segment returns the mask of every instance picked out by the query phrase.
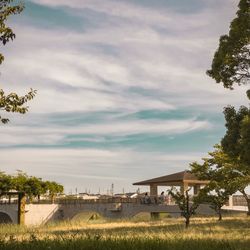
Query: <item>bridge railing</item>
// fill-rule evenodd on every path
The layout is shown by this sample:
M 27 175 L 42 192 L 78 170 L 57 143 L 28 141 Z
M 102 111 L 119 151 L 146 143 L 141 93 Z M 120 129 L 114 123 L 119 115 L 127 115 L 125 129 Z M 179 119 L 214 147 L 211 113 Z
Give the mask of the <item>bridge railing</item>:
M 102 203 L 100 204 L 107 203 L 140 203 L 140 199 L 138 198 L 126 198 L 114 197 L 110 197 L 112 198 L 96 199 L 60 199 L 54 202 L 61 204 L 91 204 Z
M 171 200 L 167 200 L 163 202 L 161 202 L 158 198 L 158 197 L 151 196 L 150 198 L 151 199 L 146 201 L 144 197 L 132 198 L 127 198 L 115 197 L 95 199 L 60 199 L 55 201 L 55 203 L 62 204 L 96 204 L 115 203 L 124 203 L 143 204 L 148 205 L 152 204 L 157 205 L 175 205 L 175 201 Z
M 26 204 L 98 204 L 117 203 L 127 203 L 142 204 L 149 205 L 147 204 L 162 205 L 175 205 L 175 204 L 174 200 L 167 199 L 163 201 L 160 201 L 159 197 L 154 196 L 150 196 L 147 200 L 143 196 L 141 197 L 133 198 L 113 197 L 104 198 L 92 199 L 71 198 L 57 198 L 53 200 L 53 201 L 49 199 L 41 200 L 28 200 L 27 199 Z
M 0 204 L 18 204 L 18 200 L 0 200 Z

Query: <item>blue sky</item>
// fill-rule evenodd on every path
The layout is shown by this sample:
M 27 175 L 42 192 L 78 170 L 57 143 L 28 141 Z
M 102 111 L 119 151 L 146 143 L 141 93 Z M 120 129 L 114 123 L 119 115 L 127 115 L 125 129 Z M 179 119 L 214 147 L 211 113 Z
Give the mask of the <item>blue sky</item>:
M 1 81 L 5 91 L 15 91 L 23 95 L 30 87 L 39 90 L 36 98 L 29 104 L 30 112 L 26 115 L 11 115 L 11 124 L 1 126 L 0 136 L 1 140 L 0 153 L 1 169 L 9 173 L 14 173 L 16 169 L 21 169 L 30 174 L 57 181 L 65 185 L 67 191 L 73 190 L 77 187 L 79 191 L 89 190 L 106 192 L 114 182 L 115 192 L 136 190 L 131 184 L 137 181 L 187 169 L 191 161 L 199 161 L 220 139 L 224 133 L 223 107 L 229 104 L 237 106 L 247 103 L 243 87 L 230 91 L 225 89 L 206 76 L 205 72 L 209 67 L 220 36 L 228 32 L 229 24 L 237 10 L 237 1 L 231 0 L 157 0 L 116 0 L 33 0 L 25 2 L 26 8 L 22 15 L 13 17 L 10 22 L 17 35 L 16 40 L 2 49 L 6 59 L 1 69 Z

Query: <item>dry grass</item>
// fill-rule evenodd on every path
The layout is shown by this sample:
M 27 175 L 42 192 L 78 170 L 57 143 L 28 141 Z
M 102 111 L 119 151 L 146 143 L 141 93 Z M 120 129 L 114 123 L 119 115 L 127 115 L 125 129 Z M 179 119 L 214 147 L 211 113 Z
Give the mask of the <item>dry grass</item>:
M 34 227 L 30 228 L 11 225 L 2 226 L 0 229 L 0 249 L 18 249 L 22 250 L 29 249 L 92 249 L 173 249 L 244 249 L 250 249 L 250 219 L 245 216 L 227 217 L 222 222 L 218 222 L 216 218 L 193 218 L 190 228 L 186 230 L 182 219 L 167 218 L 157 221 L 140 221 L 136 220 L 118 221 L 105 221 L 102 219 L 94 221 L 79 220 L 62 222 L 41 227 Z

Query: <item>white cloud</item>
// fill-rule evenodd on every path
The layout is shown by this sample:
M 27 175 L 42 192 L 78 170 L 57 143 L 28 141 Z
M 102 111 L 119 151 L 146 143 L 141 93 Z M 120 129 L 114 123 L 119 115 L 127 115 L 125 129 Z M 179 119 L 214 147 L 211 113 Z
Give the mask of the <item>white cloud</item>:
M 66 116 L 74 112 L 84 113 L 96 111 L 120 112 L 121 116 L 125 114 L 147 110 L 178 110 L 183 107 L 197 110 L 201 113 L 208 108 L 217 113 L 222 111 L 222 107 L 228 104 L 237 105 L 247 103 L 247 99 L 243 99 L 245 88 L 238 88 L 234 91 L 227 91 L 206 76 L 205 72 L 210 66 L 213 54 L 217 46 L 220 35 L 228 32 L 229 24 L 236 12 L 236 0 L 204 1 L 206 7 L 197 12 L 190 14 L 177 13 L 169 9 L 147 8 L 142 5 L 110 0 L 76 0 L 68 1 L 34 0 L 33 2 L 50 6 L 56 11 L 57 6 L 64 6 L 69 15 L 78 15 L 79 18 L 84 17 L 84 7 L 96 13 L 88 21 L 98 24 L 92 27 L 87 24 L 84 30 L 77 29 L 71 30 L 61 26 L 46 29 L 39 25 L 39 19 L 35 24 L 30 20 L 21 24 L 15 23 L 13 27 L 17 35 L 17 39 L 2 49 L 6 59 L 1 70 L 1 81 L 5 90 L 23 93 L 30 87 L 38 89 L 38 95 L 30 104 L 30 115 L 20 118 L 16 116 L 8 126 L 1 127 L 0 133 L 1 145 L 13 146 L 29 144 L 44 145 L 62 144 L 70 140 L 67 135 L 81 134 L 94 135 L 94 138 L 87 138 L 83 140 L 103 142 L 105 135 L 158 134 L 179 134 L 213 128 L 211 122 L 198 120 L 194 118 L 179 120 L 149 120 L 151 121 L 119 119 L 115 117 L 80 126 L 73 122 L 71 127 L 48 122 L 49 113 L 60 112 Z M 202 153 L 190 154 L 163 155 L 155 152 L 134 152 L 123 148 L 119 150 L 84 150 L 62 149 L 0 149 L 1 169 L 12 172 L 18 167 L 30 173 L 63 182 L 67 187 L 98 187 L 102 181 L 102 188 L 107 188 L 114 180 L 120 188 L 129 186 L 135 181 L 169 173 L 186 168 L 189 162 L 201 157 Z M 34 113 L 40 116 L 39 124 L 32 115 Z M 187 151 L 192 151 L 192 141 Z M 94 20 L 100 13 L 100 19 Z
M 211 128 L 211 124 L 207 121 L 185 120 L 171 120 L 167 121 L 157 120 L 150 121 L 136 120 L 134 121 L 117 121 L 103 122 L 100 124 L 86 124 L 79 126 L 70 127 L 60 126 L 54 127 L 50 126 L 46 126 L 46 124 L 42 124 L 42 126 L 23 127 L 19 126 L 10 126 L 2 127 L 0 132 L 2 144 L 11 146 L 23 144 L 48 145 L 53 144 L 63 143 L 66 136 L 78 134 L 89 135 L 124 136 L 134 134 L 162 134 L 166 135 L 181 134 L 193 131 L 202 130 Z
M 180 171 L 187 169 L 189 163 L 198 159 L 203 155 L 200 153 L 193 154 L 193 153 L 169 155 L 167 154 L 162 155 L 157 153 L 149 152 L 139 152 L 128 150 L 110 150 L 70 149 L 9 149 L 0 151 L 1 166 L 1 170 L 10 173 L 14 173 L 17 169 L 21 169 L 31 175 L 35 175 L 46 179 L 55 180 L 65 185 L 67 191 L 78 186 L 78 191 L 83 191 L 87 188 L 97 193 L 99 186 L 104 193 L 114 182 L 116 192 L 121 192 L 123 187 L 127 190 L 134 190 L 138 187 L 132 187 L 131 183 L 141 180 Z

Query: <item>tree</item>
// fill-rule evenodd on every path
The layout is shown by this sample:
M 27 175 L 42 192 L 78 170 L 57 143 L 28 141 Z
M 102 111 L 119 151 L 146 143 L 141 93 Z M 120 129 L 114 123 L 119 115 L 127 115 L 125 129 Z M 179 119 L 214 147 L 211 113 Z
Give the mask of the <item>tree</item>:
M 12 175 L 13 187 L 14 189 L 19 192 L 23 192 L 26 193 L 27 189 L 28 188 L 26 184 L 28 177 L 29 176 L 25 173 L 19 170 L 18 169 L 17 175 L 13 176 Z
M 23 11 L 24 7 L 22 4 L 13 5 L 14 0 L 4 0 L 0 1 L 0 42 L 4 45 L 6 45 L 9 41 L 13 41 L 16 37 L 12 29 L 6 25 L 6 22 L 9 16 L 19 14 Z M 0 88 L 0 110 L 8 112 L 12 112 L 24 114 L 28 111 L 28 106 L 25 106 L 26 103 L 32 99 L 33 99 L 36 93 L 36 90 L 31 89 L 26 95 L 22 96 L 20 96 L 15 93 L 11 93 L 6 95 L 2 88 L 1 90 Z M 3 118 L 0 114 L 0 122 L 5 123 L 6 123 L 10 120 L 7 118 Z M 2 64 L 4 60 L 4 56 L 0 53 L 0 64 Z
M 12 180 L 11 176 L 4 173 L 5 172 L 0 172 L 0 197 L 1 195 L 1 194 L 9 191 L 13 188 L 12 181 Z
M 173 188 L 168 192 L 170 196 L 171 195 L 177 204 L 181 212 L 181 217 L 182 215 L 185 219 L 185 224 L 186 228 L 188 228 L 190 224 L 190 220 L 191 216 L 195 214 L 195 212 L 199 205 L 200 204 L 199 197 L 193 197 L 193 201 L 191 203 L 190 198 L 190 196 L 188 192 L 190 190 L 186 190 L 185 193 L 183 193 L 179 191 L 178 192 L 176 188 Z
M 64 189 L 63 186 L 53 181 L 46 181 L 46 186 L 52 201 L 53 202 L 54 202 L 55 196 L 59 194 L 63 193 Z
M 40 200 L 40 196 L 46 193 L 46 191 L 47 190 L 43 189 L 43 181 L 39 178 L 31 176 L 32 177 L 28 177 L 25 184 L 25 188 L 24 192 L 27 194 L 31 201 L 32 199 L 33 201 L 33 197 L 38 197 L 38 200 Z
M 228 170 L 228 166 L 233 166 L 233 163 L 228 155 L 225 154 L 220 145 L 215 145 L 215 151 L 209 153 L 210 158 L 204 158 L 202 165 L 196 162 L 190 163 L 191 172 L 195 174 L 199 179 L 204 180 L 209 180 L 209 183 L 200 191 L 201 201 L 209 203 L 211 208 L 215 210 L 218 215 L 220 221 L 222 218 L 222 213 L 221 209 L 229 199 L 230 195 L 237 191 L 237 186 L 235 186 L 231 179 L 231 174 Z
M 209 189 L 205 188 L 200 191 L 202 199 L 201 197 L 202 202 L 206 202 L 210 204 L 210 208 L 212 208 L 218 215 L 218 220 L 221 221 L 222 219 L 222 208 L 229 199 L 229 193 L 228 193 L 222 189 L 217 187 L 213 188 L 215 189 Z
M 232 89 L 234 84 L 237 83 L 238 85 L 250 83 L 250 17 L 250 0 L 240 0 L 239 5 L 238 4 L 239 9 L 237 12 L 237 17 L 231 22 L 229 34 L 221 36 L 218 48 L 214 55 L 212 63 L 211 69 L 206 72 L 211 77 L 216 80 L 217 83 L 223 83 L 224 87 Z
M 226 128 L 227 130 L 225 136 L 222 138 L 221 143 L 223 151 L 231 158 L 234 164 L 227 167 L 227 171 L 231 173 L 232 185 L 236 186 L 246 199 L 248 207 L 248 215 L 250 215 L 250 198 L 245 190 L 250 183 L 250 110 L 249 108 L 242 106 L 237 112 L 233 106 L 229 106 L 224 109 L 224 113 L 226 122 Z

